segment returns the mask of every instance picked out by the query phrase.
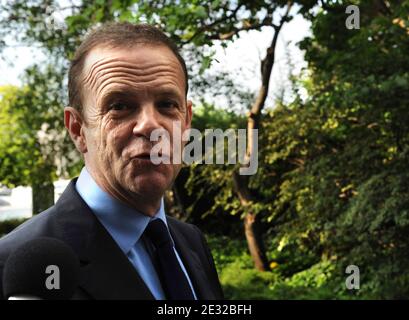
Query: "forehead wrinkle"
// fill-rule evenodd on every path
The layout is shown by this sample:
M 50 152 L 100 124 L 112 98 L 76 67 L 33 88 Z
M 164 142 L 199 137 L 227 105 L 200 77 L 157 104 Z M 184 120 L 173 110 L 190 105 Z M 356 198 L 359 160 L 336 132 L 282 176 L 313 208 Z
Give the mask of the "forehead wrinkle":
M 90 77 L 94 75 L 94 71 L 104 64 L 108 64 L 116 60 L 115 58 L 107 59 L 105 57 L 94 62 L 89 68 L 87 75 L 83 80 L 84 84 L 88 82 Z
M 148 69 L 147 68 L 141 69 L 142 68 L 137 69 L 121 68 L 123 67 L 118 68 L 114 67 L 115 68 L 105 69 L 97 72 L 90 83 L 89 86 L 93 88 L 100 83 L 104 81 L 107 77 L 123 76 L 127 77 L 131 76 L 135 76 L 135 78 L 154 76 L 156 77 L 163 76 L 177 76 L 172 68 L 165 66 L 154 66 Z
M 112 93 L 120 93 L 123 87 L 119 86 L 119 88 L 114 87 L 112 90 L 106 89 L 104 93 L 104 89 L 113 84 L 115 85 L 123 85 L 126 89 L 125 93 L 132 93 L 129 91 L 135 90 L 136 92 L 141 91 L 141 88 L 144 89 L 151 87 L 156 88 L 158 84 L 155 84 L 156 78 L 149 81 L 146 81 L 141 84 L 137 84 L 133 81 L 127 81 L 122 78 L 119 80 L 114 80 L 109 78 L 103 86 L 97 88 L 97 104 L 102 100 L 108 96 Z M 176 82 L 171 80 L 172 79 L 168 79 L 164 82 L 160 84 L 166 87 L 167 91 L 170 91 L 170 88 L 178 87 Z M 176 92 L 179 90 L 172 90 Z
M 128 81 L 133 84 L 139 84 L 139 85 L 148 83 L 156 80 L 160 81 L 167 80 L 172 80 L 175 86 L 181 85 L 181 83 L 178 83 L 178 77 L 172 72 L 162 72 L 154 74 L 150 74 L 143 76 L 139 76 L 131 75 L 127 73 L 120 72 L 107 74 L 96 81 L 95 86 L 90 89 L 95 89 L 97 94 L 98 94 L 108 85 L 112 83 L 123 81 L 123 80 Z
M 158 78 L 158 79 L 167 77 L 170 78 L 178 79 L 177 75 L 173 72 L 169 70 L 165 70 L 161 69 L 163 70 L 157 70 L 153 72 L 146 72 L 143 74 L 136 74 L 133 72 L 121 71 L 117 71 L 103 74 L 102 76 L 97 78 L 93 84 L 93 86 L 97 86 L 103 84 L 103 82 L 110 78 L 115 79 L 122 77 L 133 79 L 135 81 L 143 81 L 147 80 L 149 81 L 153 78 Z
M 122 62 L 117 64 L 112 65 L 112 62 L 106 65 L 104 64 L 95 67 L 92 71 L 92 76 L 90 73 L 84 81 L 84 85 L 89 84 L 92 88 L 97 78 L 101 77 L 107 74 L 111 74 L 113 69 L 116 73 L 116 71 L 120 71 L 136 75 L 142 75 L 146 73 L 152 73 L 156 72 L 165 71 L 174 72 L 174 69 L 167 65 L 162 65 L 154 64 L 147 66 L 135 66 L 135 64 L 125 63 Z
M 89 69 L 87 76 L 83 79 L 83 83 L 86 84 L 90 81 L 90 78 L 94 78 L 96 73 L 100 72 L 105 66 L 109 69 L 115 67 L 115 63 L 119 68 L 124 67 L 124 68 L 137 69 L 142 69 L 134 61 L 130 61 L 130 59 L 116 58 L 101 58 L 101 59 L 93 63 Z M 179 66 L 179 62 L 170 60 L 172 61 L 167 61 L 167 63 L 161 66 L 162 63 L 148 63 L 151 61 L 145 62 L 141 63 L 145 69 L 151 69 L 157 67 L 166 67 L 170 65 Z

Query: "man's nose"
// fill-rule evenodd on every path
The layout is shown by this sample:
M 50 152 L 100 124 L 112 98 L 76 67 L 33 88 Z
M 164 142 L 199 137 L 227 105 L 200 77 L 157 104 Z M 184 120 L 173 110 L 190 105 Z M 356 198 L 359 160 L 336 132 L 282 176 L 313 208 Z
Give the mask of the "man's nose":
M 160 115 L 152 103 L 148 103 L 141 106 L 140 110 L 136 116 L 136 123 L 133 129 L 133 134 L 137 136 L 143 136 L 150 140 L 151 133 L 156 129 L 163 128 L 159 121 Z

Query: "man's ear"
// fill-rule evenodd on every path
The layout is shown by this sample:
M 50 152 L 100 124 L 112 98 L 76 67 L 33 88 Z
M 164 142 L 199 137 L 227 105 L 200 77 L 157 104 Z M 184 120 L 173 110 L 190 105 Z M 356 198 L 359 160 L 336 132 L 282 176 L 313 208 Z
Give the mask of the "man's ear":
M 191 100 L 187 100 L 186 105 L 186 128 L 191 128 L 192 114 L 192 102 Z
M 78 151 L 84 154 L 87 152 L 86 140 L 84 134 L 83 121 L 80 113 L 77 109 L 68 106 L 64 108 L 64 123 L 69 133 L 71 138 L 75 145 Z

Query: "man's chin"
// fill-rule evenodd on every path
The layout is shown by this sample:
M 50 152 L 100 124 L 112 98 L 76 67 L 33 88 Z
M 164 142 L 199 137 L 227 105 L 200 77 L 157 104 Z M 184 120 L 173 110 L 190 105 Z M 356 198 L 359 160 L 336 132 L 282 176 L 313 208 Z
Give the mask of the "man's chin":
M 153 172 L 140 174 L 131 179 L 128 184 L 128 188 L 133 192 L 140 195 L 148 197 L 148 198 L 153 197 L 153 198 L 160 197 L 164 194 L 165 191 L 168 187 L 170 183 L 169 178 L 162 173 Z

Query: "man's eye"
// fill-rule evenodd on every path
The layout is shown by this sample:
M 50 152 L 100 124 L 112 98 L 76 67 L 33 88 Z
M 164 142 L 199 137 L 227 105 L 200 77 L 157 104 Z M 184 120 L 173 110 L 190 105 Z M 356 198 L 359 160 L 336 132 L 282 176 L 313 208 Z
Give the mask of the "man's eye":
M 160 108 L 167 109 L 178 108 L 178 106 L 177 102 L 176 102 L 172 100 L 166 100 L 158 102 L 158 107 Z
M 109 110 L 120 111 L 127 110 L 131 108 L 127 103 L 116 102 L 111 104 L 110 103 Z

